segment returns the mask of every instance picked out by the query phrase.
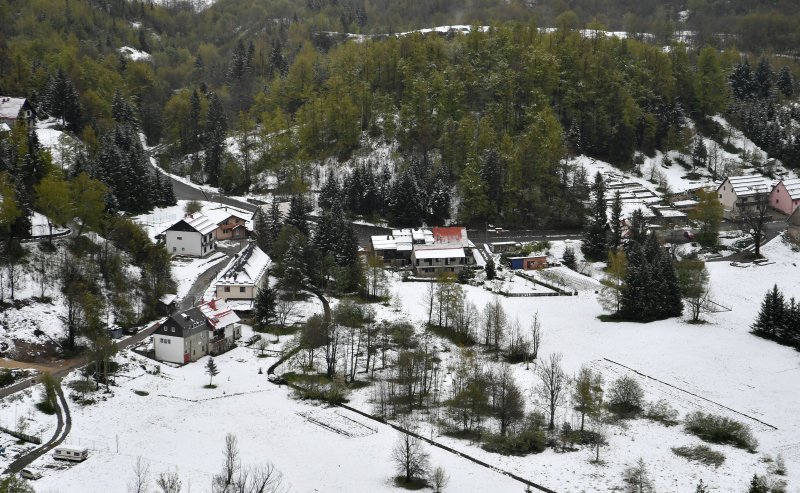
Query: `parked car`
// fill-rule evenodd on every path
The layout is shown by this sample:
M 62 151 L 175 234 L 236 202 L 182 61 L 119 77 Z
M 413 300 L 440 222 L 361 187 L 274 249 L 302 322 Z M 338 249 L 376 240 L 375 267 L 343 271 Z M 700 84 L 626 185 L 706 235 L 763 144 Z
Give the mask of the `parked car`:
M 41 478 L 42 477 L 42 473 L 36 470 L 32 469 L 23 469 L 20 473 L 21 477 L 28 480 L 36 480 Z

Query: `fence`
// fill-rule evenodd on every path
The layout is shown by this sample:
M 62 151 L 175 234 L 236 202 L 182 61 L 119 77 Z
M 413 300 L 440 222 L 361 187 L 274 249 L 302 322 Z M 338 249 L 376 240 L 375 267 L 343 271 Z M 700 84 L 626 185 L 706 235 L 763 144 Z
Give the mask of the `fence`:
M 530 296 L 556 296 L 560 295 L 567 296 L 572 296 L 577 295 L 577 291 L 571 291 L 539 279 L 537 279 L 532 276 L 525 274 L 521 272 L 515 272 L 515 275 L 534 283 L 557 292 L 555 293 L 542 293 L 530 294 Z
M 24 441 L 31 443 L 38 444 L 43 443 L 40 437 L 30 435 L 16 431 L 11 430 L 4 427 L 0 426 L 0 430 L 17 438 Z

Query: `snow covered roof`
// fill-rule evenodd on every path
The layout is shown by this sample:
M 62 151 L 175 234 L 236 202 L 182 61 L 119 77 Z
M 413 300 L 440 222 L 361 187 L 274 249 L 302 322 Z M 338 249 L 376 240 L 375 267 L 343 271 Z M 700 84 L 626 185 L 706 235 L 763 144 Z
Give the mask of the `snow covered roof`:
M 769 180 L 762 176 L 754 174 L 755 175 L 748 175 L 728 177 L 727 181 L 730 182 L 734 192 L 737 197 L 743 197 L 755 195 L 757 193 L 768 193 L 771 189 Z
M 177 295 L 175 294 L 164 294 L 159 300 L 162 304 L 166 305 L 170 305 L 171 304 L 177 299 Z
M 689 199 L 685 200 L 677 201 L 673 202 L 673 206 L 677 208 L 692 208 L 698 205 L 699 202 L 696 200 Z
M 226 207 L 212 208 L 204 208 L 203 213 L 210 221 L 218 225 L 227 219 L 233 216 L 248 222 L 252 218 L 252 214 L 240 210 L 235 208 L 224 206 Z
M 155 332 L 155 334 L 166 335 L 178 337 L 188 337 L 203 330 L 207 330 L 206 317 L 201 310 L 195 307 L 181 313 L 170 316 Z
M 122 47 L 117 50 L 123 55 L 126 56 L 135 61 L 148 60 L 152 59 L 149 53 L 127 46 Z
M 791 199 L 796 200 L 800 199 L 800 178 L 793 178 L 791 179 L 786 179 L 782 180 L 783 185 L 787 190 Z
M 269 256 L 264 252 L 252 241 L 240 252 L 234 257 L 218 279 L 217 284 L 226 285 L 258 285 L 270 266 L 272 261 Z
M 0 123 L 0 132 L 8 132 L 11 130 L 9 126 L 5 123 Z
M 463 248 L 431 248 L 429 249 L 416 249 L 413 254 L 416 259 L 426 259 L 449 258 L 465 258 L 466 256 Z
M 371 236 L 371 242 L 374 250 L 387 250 L 410 251 L 413 244 L 426 245 L 434 244 L 434 236 L 430 229 L 394 229 L 391 235 L 379 235 Z
M 203 314 L 206 318 L 209 326 L 215 329 L 226 327 L 231 324 L 239 322 L 240 318 L 236 314 L 224 301 L 217 299 L 213 299 L 202 304 L 197 307 Z
M 210 220 L 203 214 L 197 213 L 192 215 L 188 215 L 171 226 L 166 230 L 170 230 L 180 223 L 185 223 L 185 224 L 199 233 L 205 235 L 217 229 L 218 225 Z
M 0 97 L 0 118 L 13 120 L 18 118 L 19 114 L 26 102 L 26 98 Z

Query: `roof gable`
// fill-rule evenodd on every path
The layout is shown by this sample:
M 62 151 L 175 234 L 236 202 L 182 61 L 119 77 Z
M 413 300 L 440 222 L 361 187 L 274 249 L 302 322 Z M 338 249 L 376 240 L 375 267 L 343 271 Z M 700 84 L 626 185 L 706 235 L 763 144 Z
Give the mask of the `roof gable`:
M 213 223 L 204 214 L 192 214 L 194 215 L 189 215 L 180 220 L 165 230 L 166 231 L 195 231 L 203 235 L 207 234 L 217 229 L 217 224 Z
M 218 279 L 217 284 L 225 285 L 236 284 L 251 284 L 255 285 L 260 284 L 261 280 L 271 265 L 271 258 L 257 246 L 254 242 L 250 242 L 241 252 L 234 257 Z
M 726 182 L 730 183 L 734 194 L 738 197 L 745 197 L 755 195 L 758 193 L 769 193 L 771 189 L 770 182 L 764 177 L 760 175 L 744 175 L 742 176 L 738 176 L 728 177 Z
M 26 98 L 17 98 L 0 96 L 0 118 L 5 119 L 17 119 L 23 109 L 28 109 L 35 115 L 35 111 Z

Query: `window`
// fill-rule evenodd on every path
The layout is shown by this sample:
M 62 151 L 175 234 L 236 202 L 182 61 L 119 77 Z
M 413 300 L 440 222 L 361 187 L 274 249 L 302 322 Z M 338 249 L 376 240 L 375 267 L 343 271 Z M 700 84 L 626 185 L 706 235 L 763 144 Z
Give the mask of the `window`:
M 224 288 L 224 292 L 230 292 L 230 288 L 229 286 L 225 286 Z
M 182 237 L 179 236 L 175 238 L 178 240 L 182 240 Z
M 240 289 L 240 293 L 244 293 L 246 289 L 246 288 L 242 286 L 243 287 L 238 288 Z

